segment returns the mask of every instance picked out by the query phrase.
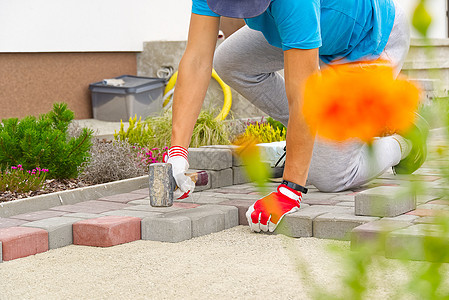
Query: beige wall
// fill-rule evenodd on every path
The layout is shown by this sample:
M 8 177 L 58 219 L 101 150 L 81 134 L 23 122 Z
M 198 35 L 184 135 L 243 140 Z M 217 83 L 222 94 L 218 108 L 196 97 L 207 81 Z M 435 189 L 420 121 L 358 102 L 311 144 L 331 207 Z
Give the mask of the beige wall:
M 27 115 L 37 115 L 48 112 L 54 102 L 67 102 L 70 109 L 74 111 L 76 119 L 92 118 L 91 97 L 88 88 L 90 83 L 100 81 L 105 78 L 110 78 L 126 74 L 131 75 L 136 75 L 136 53 L 129 52 L 115 53 L 0 53 L 0 119 L 14 117 L 22 118 Z

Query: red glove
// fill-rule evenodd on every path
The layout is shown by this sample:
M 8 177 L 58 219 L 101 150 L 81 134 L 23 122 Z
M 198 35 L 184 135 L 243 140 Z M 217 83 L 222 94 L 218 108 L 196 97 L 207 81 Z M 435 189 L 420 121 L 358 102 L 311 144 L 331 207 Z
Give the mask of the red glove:
M 293 213 L 299 209 L 302 198 L 302 193 L 292 189 L 281 183 L 278 187 L 276 192 L 273 192 L 261 199 L 256 201 L 248 210 L 246 213 L 249 225 L 252 231 L 258 232 L 262 231 L 267 232 L 273 232 L 279 223 L 286 214 Z

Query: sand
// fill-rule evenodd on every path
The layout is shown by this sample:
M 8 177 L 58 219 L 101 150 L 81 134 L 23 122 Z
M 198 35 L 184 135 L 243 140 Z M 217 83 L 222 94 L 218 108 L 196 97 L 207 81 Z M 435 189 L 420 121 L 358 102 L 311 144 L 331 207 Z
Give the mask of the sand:
M 32 256 L 7 262 L 0 263 L 0 299 L 171 299 L 175 298 L 192 299 L 313 299 L 311 283 L 315 282 L 321 291 L 327 291 L 334 295 L 341 295 L 339 291 L 344 287 L 343 278 L 349 270 L 343 258 L 349 251 L 349 242 L 323 240 L 312 238 L 290 239 L 282 236 L 251 233 L 247 226 L 239 226 L 232 229 L 174 244 L 148 241 L 138 241 L 107 248 L 98 248 L 73 245 Z M 370 277 L 378 286 L 365 297 L 368 299 L 385 299 L 393 296 L 396 287 L 405 282 L 414 269 L 424 265 L 420 262 L 412 262 L 405 268 L 399 261 L 380 258 L 381 262 L 387 265 L 388 269 L 384 270 L 378 266 L 373 268 Z M 337 253 L 328 251 L 329 246 L 335 246 L 343 251 Z

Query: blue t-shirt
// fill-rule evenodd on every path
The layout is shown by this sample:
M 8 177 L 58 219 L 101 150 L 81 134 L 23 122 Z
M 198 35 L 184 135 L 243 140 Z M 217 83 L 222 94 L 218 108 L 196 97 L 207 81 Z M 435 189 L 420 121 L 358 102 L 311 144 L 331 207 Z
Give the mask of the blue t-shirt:
M 319 48 L 320 58 L 324 63 L 330 63 L 342 59 L 346 61 L 355 61 L 365 59 L 376 59 L 386 46 L 394 22 L 395 8 L 392 0 L 271 0 L 271 3 L 266 11 L 259 16 L 245 20 L 246 24 L 252 29 L 260 31 L 271 45 L 287 50 L 292 48 L 305 49 Z M 207 4 L 207 0 L 193 0 L 192 13 L 203 15 L 220 17 L 211 11 Z

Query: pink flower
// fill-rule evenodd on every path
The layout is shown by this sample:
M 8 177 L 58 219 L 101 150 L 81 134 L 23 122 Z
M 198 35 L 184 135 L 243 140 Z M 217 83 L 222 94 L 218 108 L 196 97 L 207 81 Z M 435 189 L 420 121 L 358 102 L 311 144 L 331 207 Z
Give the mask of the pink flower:
M 14 166 L 12 166 L 11 169 L 15 169 L 14 170 L 18 168 Z
M 18 167 L 16 168 L 22 168 L 22 165 L 20 164 L 16 166 Z

